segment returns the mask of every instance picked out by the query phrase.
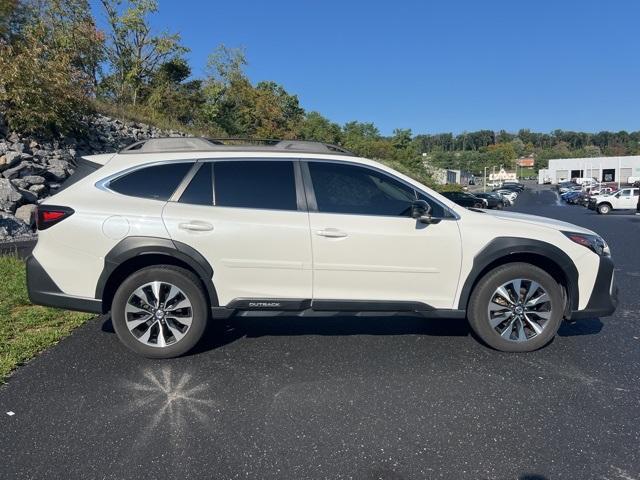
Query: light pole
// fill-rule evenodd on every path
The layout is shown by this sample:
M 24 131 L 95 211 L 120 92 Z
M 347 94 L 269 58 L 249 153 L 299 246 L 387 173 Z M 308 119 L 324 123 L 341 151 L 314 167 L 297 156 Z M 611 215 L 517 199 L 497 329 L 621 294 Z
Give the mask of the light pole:
M 486 192 L 487 174 L 487 170 L 488 168 L 486 165 L 484 168 L 483 189 L 483 192 Z

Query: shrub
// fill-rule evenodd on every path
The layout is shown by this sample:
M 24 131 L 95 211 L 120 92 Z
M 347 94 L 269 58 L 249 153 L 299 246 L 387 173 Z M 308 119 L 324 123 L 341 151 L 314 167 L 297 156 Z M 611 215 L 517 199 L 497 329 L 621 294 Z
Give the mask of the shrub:
M 51 48 L 47 42 L 47 31 L 42 25 L 28 29 L 21 41 L 10 44 L 0 44 L 0 104 L 10 128 L 24 133 L 45 134 L 65 133 L 77 129 L 83 116 L 90 111 L 90 94 L 92 87 L 91 79 L 84 73 L 73 65 L 74 59 L 70 52 Z

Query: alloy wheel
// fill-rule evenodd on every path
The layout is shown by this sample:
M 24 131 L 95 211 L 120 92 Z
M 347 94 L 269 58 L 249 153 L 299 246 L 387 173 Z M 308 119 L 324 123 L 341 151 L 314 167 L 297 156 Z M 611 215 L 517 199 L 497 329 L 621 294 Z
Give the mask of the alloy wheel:
M 191 301 L 181 289 L 169 282 L 154 281 L 141 286 L 132 293 L 127 301 L 125 309 L 125 319 L 128 330 L 137 340 L 145 345 L 153 347 L 167 347 L 180 341 L 187 334 L 193 319 L 193 310 Z
M 505 283 L 496 289 L 489 302 L 488 309 L 488 321 L 494 331 L 505 340 L 516 342 L 525 342 L 541 334 L 548 324 L 552 314 L 551 298 L 543 287 L 538 283 L 532 280 L 518 278 Z

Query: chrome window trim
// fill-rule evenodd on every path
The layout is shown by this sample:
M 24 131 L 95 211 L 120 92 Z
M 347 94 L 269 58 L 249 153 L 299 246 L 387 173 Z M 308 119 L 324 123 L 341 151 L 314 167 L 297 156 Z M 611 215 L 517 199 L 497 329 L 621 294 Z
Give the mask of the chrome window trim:
M 139 196 L 126 195 L 109 188 L 109 183 L 135 171 L 150 167 L 173 163 L 191 163 L 198 164 L 198 159 L 181 159 L 179 160 L 162 160 L 133 166 L 112 174 L 96 182 L 94 185 L 97 189 L 110 193 L 130 198 L 135 198 L 154 201 L 165 202 L 170 200 L 161 200 Z M 174 196 L 175 190 L 169 198 L 170 199 Z M 180 186 L 182 182 L 176 187 L 176 191 Z M 184 175 L 186 176 L 189 174 L 192 169 Z
M 421 193 L 443 208 L 452 217 L 433 217 L 434 220 L 451 220 L 456 221 L 461 218 L 457 212 L 418 187 L 382 169 L 369 165 L 353 161 L 338 159 L 329 159 L 325 157 L 301 157 L 293 155 L 289 157 L 223 157 L 190 159 L 160 160 L 134 166 L 108 176 L 96 182 L 94 186 L 103 191 L 126 197 L 162 202 L 173 201 L 173 193 L 169 200 L 160 200 L 143 197 L 138 197 L 122 194 L 109 188 L 110 182 L 139 169 L 170 163 L 195 163 L 194 167 L 205 162 L 234 161 L 288 161 L 294 163 L 294 177 L 296 181 L 296 194 L 298 198 L 300 188 L 305 197 L 305 210 L 294 210 L 273 209 L 250 207 L 228 207 L 216 205 L 215 198 L 215 167 L 212 171 L 213 206 L 220 208 L 232 208 L 255 209 L 271 211 L 304 211 L 313 212 L 312 205 L 306 205 L 309 194 L 304 172 L 306 163 L 315 161 L 349 165 L 362 167 L 387 175 L 417 192 Z M 332 213 L 339 215 L 354 215 L 393 218 L 393 216 L 340 213 Z M 300 165 L 302 175 L 296 174 L 296 164 Z M 193 167 L 185 176 L 184 180 L 193 171 Z M 315 194 L 310 196 L 315 203 Z M 182 182 L 176 189 L 174 193 L 182 186 Z M 300 178 L 301 183 L 297 184 Z

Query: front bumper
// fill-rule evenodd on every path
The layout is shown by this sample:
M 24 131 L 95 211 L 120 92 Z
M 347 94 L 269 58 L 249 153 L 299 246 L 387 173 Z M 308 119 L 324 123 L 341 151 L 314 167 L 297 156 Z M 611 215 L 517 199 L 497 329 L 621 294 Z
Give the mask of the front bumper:
M 27 258 L 26 264 L 27 284 L 28 293 L 30 301 L 34 304 L 84 312 L 97 313 L 102 313 L 102 301 L 98 299 L 79 297 L 64 294 L 51 278 L 33 255 Z
M 585 309 L 571 312 L 569 319 L 575 320 L 608 316 L 614 313 L 618 305 L 618 290 L 614 276 L 614 264 L 611 257 L 601 256 L 596 280 L 588 303 Z

